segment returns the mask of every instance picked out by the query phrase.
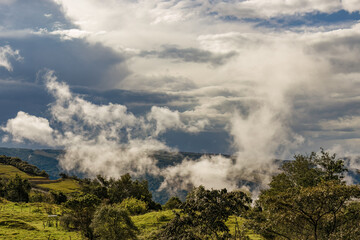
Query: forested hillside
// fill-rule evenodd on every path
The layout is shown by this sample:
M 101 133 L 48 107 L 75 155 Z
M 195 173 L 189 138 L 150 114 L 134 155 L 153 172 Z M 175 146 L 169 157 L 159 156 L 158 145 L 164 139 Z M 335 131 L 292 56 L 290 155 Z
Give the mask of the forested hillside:
M 349 184 L 347 170 L 344 160 L 322 150 L 320 154 L 312 153 L 308 155 L 295 155 L 295 160 L 283 163 L 279 173 L 273 176 L 268 188 L 262 190 L 256 199 L 250 193 L 239 190 L 228 191 L 227 189 L 207 189 L 202 186 L 194 186 L 183 201 L 174 195 L 163 205 L 155 202 L 146 180 L 133 179 L 128 173 L 117 179 L 101 176 L 91 179 L 83 179 L 62 174 L 59 180 L 39 179 L 19 170 L 14 175 L 3 172 L 0 178 L 0 238 L 9 239 L 130 239 L 148 239 L 173 240 L 178 239 L 191 240 L 213 239 L 217 240 L 234 239 L 271 239 L 275 240 L 290 239 L 324 240 L 357 239 L 360 234 L 360 186 L 356 184 Z M 0 164 L 0 166 L 15 167 L 11 165 Z M 20 165 L 27 165 L 23 161 Z
M 59 165 L 58 159 L 64 152 L 63 150 L 45 149 L 40 149 L 36 150 L 19 148 L 0 148 L 0 155 L 4 155 L 13 157 L 17 157 L 31 164 L 36 166 L 40 169 L 45 170 L 49 175 L 49 179 L 59 179 L 59 174 L 63 171 Z M 188 158 L 192 160 L 198 159 L 204 154 L 198 153 L 191 153 L 185 152 L 173 153 L 160 151 L 153 154 L 153 156 L 157 161 L 157 165 L 162 168 L 180 163 L 184 158 Z M 159 192 L 157 191 L 163 179 L 162 177 L 148 175 L 144 177 L 148 180 L 150 190 L 153 194 L 155 201 L 163 204 L 167 201 L 169 197 L 168 193 L 164 190 Z M 79 177 L 84 177 L 84 173 L 73 171 L 68 175 L 75 175 Z M 183 198 L 186 194 L 184 190 L 181 194 Z

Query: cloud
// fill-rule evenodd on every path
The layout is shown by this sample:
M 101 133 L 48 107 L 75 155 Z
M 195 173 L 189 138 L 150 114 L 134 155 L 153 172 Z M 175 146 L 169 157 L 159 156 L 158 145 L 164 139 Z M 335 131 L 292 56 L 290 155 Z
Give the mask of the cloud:
M 231 159 L 219 155 L 217 156 L 202 156 L 199 160 L 195 160 L 185 159 L 181 164 L 174 166 L 169 167 L 161 171 L 165 179 L 160 188 L 160 190 L 165 189 L 171 192 L 175 192 L 179 189 L 184 189 L 188 190 L 195 186 L 203 185 L 207 188 L 212 188 L 219 189 L 226 188 L 229 190 L 233 190 L 237 188 L 236 181 L 228 174 L 230 174 L 229 170 L 231 170 L 233 166 L 233 163 Z
M 355 21 L 322 26 L 303 26 L 295 28 L 275 29 L 256 26 L 258 18 L 269 21 L 273 18 L 285 19 L 289 16 L 302 19 L 305 14 L 335 13 L 342 9 L 354 11 L 358 8 L 357 1 L 268 1 L 262 0 L 240 1 L 133 1 L 58 0 L 36 16 L 36 28 L 17 15 L 16 27 L 7 28 L 9 35 L 32 31 L 33 35 L 21 43 L 19 37 L 11 43 L 37 71 L 45 67 L 55 70 L 67 84 L 56 81 L 49 74 L 47 84 L 48 91 L 55 97 L 55 102 L 50 105 L 48 122 L 55 135 L 52 141 L 66 149 L 68 153 L 62 161 L 66 167 L 79 169 L 93 175 L 97 171 L 114 177 L 116 172 L 130 171 L 135 174 L 147 171 L 156 173 L 155 163 L 147 153 L 157 149 L 168 149 L 165 143 L 160 140 L 171 134 L 176 137 L 184 133 L 192 134 L 200 131 L 204 138 L 210 136 L 215 138 L 212 146 L 224 140 L 230 142 L 235 158 L 230 160 L 224 157 L 205 157 L 195 162 L 186 161 L 165 171 L 167 186 L 178 183 L 181 189 L 193 184 L 205 184 L 233 188 L 241 178 L 265 185 L 277 170 L 274 158 L 288 158 L 295 151 L 306 148 L 312 150 L 322 144 L 329 147 L 337 143 L 356 149 L 360 134 L 348 126 L 348 132 L 340 131 L 346 125 L 353 127 L 358 117 L 359 89 L 359 75 L 357 66 L 359 62 L 359 24 Z M 150 101 L 144 103 L 137 99 L 121 104 L 108 102 L 96 104 L 89 100 L 92 96 L 79 96 L 69 91 L 75 87 L 111 91 L 144 93 Z M 20 68 L 23 73 L 11 75 L 17 79 L 28 79 L 35 72 Z M 151 96 L 156 96 L 165 95 L 165 102 L 151 100 Z M 136 114 L 129 111 L 130 107 L 139 106 L 144 108 Z M 14 139 L 32 140 L 15 131 Z M 219 185 L 211 180 L 214 175 L 220 178 Z M 183 144 L 194 145 L 200 137 L 192 141 Z M 107 171 L 102 162 L 107 162 L 111 168 Z M 94 149 L 99 149 L 106 155 L 96 154 Z M 51 18 L 45 17 L 44 12 L 53 14 Z M 172 145 L 177 145 L 184 139 L 180 139 Z M 124 96 L 111 98 L 123 100 Z M 12 135 L 9 127 L 9 141 Z
M 20 111 L 15 118 L 8 120 L 6 125 L 1 129 L 7 134 L 3 140 L 19 142 L 29 141 L 52 147 L 61 147 L 65 149 L 65 154 L 60 159 L 60 165 L 66 170 L 76 169 L 89 175 L 103 174 L 107 176 L 117 177 L 128 172 L 133 175 L 154 174 L 159 174 L 159 170 L 156 165 L 156 160 L 151 157 L 152 152 L 161 150 L 172 151 L 167 145 L 156 139 L 158 135 L 171 128 L 182 128 L 186 131 L 194 131 L 195 126 L 186 127 L 186 124 L 181 121 L 179 112 L 159 107 L 153 107 L 146 118 L 140 116 L 138 117 L 127 111 L 126 107 L 119 104 L 96 105 L 72 93 L 66 83 L 59 82 L 51 70 L 44 75 L 47 91 L 55 98 L 55 102 L 50 105 L 49 109 L 50 119 L 33 116 Z
M 360 116 L 349 116 L 345 117 L 341 117 L 335 120 L 330 120 L 322 121 L 321 124 L 322 127 L 327 130 L 342 131 L 356 131 L 360 130 Z
M 13 69 L 12 64 L 11 64 L 9 59 L 13 58 L 17 61 L 21 61 L 23 59 L 20 54 L 19 51 L 20 50 L 13 50 L 9 45 L 5 45 L 5 46 L 0 47 L 0 67 L 4 67 L 6 69 L 11 72 Z
M 232 52 L 221 54 L 215 54 L 209 51 L 202 50 L 194 48 L 181 49 L 175 46 L 165 46 L 163 50 L 159 51 L 145 51 L 140 53 L 140 56 L 147 57 L 155 57 L 168 59 L 172 59 L 180 61 L 188 62 L 201 63 L 209 63 L 213 66 L 221 65 L 225 63 L 229 59 L 236 55 L 236 52 Z
M 90 34 L 89 32 L 84 31 L 77 29 L 60 29 L 62 30 L 57 30 L 49 32 L 49 34 L 54 35 L 59 35 L 62 40 L 70 40 L 80 38 L 84 38 Z M 46 30 L 45 33 L 47 32 Z
M 55 144 L 54 137 L 55 133 L 53 129 L 51 128 L 47 119 L 30 115 L 21 111 L 20 111 L 14 119 L 9 119 L 5 127 L 2 127 L 2 131 L 9 133 L 13 136 L 12 140 L 16 142 L 21 142 L 25 140 L 31 141 L 50 146 L 54 146 Z M 3 141 L 8 141 L 9 136 L 5 136 Z

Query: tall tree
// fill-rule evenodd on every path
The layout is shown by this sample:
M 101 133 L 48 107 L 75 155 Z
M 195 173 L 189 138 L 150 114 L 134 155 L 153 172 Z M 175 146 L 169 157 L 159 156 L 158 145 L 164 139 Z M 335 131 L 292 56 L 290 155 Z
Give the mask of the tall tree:
M 68 200 L 64 205 L 68 209 L 64 216 L 60 219 L 62 223 L 67 229 L 72 227 L 80 230 L 84 236 L 90 239 L 94 239 L 94 235 L 93 230 L 90 226 L 96 209 L 100 202 L 99 197 L 98 199 L 95 195 L 88 194 L 76 197 L 75 197 Z
M 107 240 L 120 240 L 137 239 L 136 234 L 138 230 L 132 221 L 128 214 L 127 210 L 115 205 L 101 205 L 96 211 L 91 226 L 94 230 L 94 234 L 100 239 Z
M 30 183 L 29 183 L 27 179 L 23 179 L 18 175 L 15 176 L 15 177 L 7 181 L 4 188 L 5 192 L 5 198 L 6 198 L 11 201 L 20 202 L 28 202 L 29 200 L 29 193 L 31 189 Z
M 244 193 L 239 191 L 229 192 L 225 189 L 219 190 L 206 190 L 202 185 L 189 193 L 185 202 L 180 206 L 181 210 L 180 214 L 176 213 L 175 218 L 167 224 L 161 232 L 160 237 L 162 239 L 227 239 L 231 236 L 225 222 L 231 215 L 239 215 L 244 211 L 248 209 L 251 199 Z
M 343 237 L 350 232 L 345 233 L 346 226 L 352 226 L 360 221 L 359 214 L 354 211 L 357 207 L 358 203 L 352 200 L 360 197 L 360 191 L 359 186 L 354 185 L 348 186 L 342 180 L 346 169 L 342 160 L 336 159 L 336 155 L 331 155 L 322 150 L 320 156 L 314 153 L 307 156 L 301 155 L 296 155 L 294 161 L 285 163 L 282 167 L 283 172 L 273 177 L 269 189 L 262 192 L 256 204 L 257 206 L 252 213 L 253 220 L 250 225 L 260 233 L 270 239 L 330 239 L 338 236 L 340 229 Z M 359 227 L 356 232 L 360 233 Z

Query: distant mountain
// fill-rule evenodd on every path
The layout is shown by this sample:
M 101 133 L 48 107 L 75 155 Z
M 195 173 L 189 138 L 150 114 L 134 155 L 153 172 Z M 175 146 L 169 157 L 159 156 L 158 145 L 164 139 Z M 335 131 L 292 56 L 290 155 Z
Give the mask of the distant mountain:
M 17 157 L 31 164 L 36 166 L 41 169 L 46 171 L 49 175 L 49 179 L 59 179 L 59 174 L 63 171 L 59 165 L 58 159 L 63 153 L 64 155 L 64 150 L 45 149 L 40 149 L 32 150 L 34 149 L 16 148 L 0 148 L 0 155 L 5 155 L 11 157 Z M 194 153 L 186 152 L 172 153 L 163 151 L 159 151 L 152 155 L 157 161 L 158 167 L 163 168 L 180 163 L 185 157 L 189 159 L 195 160 L 200 158 L 204 154 L 200 153 Z M 164 190 L 160 192 L 157 191 L 163 179 L 161 176 L 154 176 L 148 175 L 144 177 L 148 180 L 150 192 L 151 190 L 155 201 L 161 203 L 165 203 L 169 197 L 167 192 Z M 79 177 L 83 177 L 83 174 L 79 173 L 72 173 Z M 185 191 L 179 195 L 185 196 L 186 192 Z M 226 155 L 227 158 L 231 156 Z M 208 155 L 214 155 L 213 153 Z
M 64 150 L 44 149 L 40 149 L 32 150 L 34 149 L 16 148 L 0 148 L 0 155 L 5 155 L 11 157 L 17 157 L 27 162 L 36 166 L 41 169 L 46 171 L 49 175 L 50 179 L 55 179 L 59 178 L 59 173 L 63 171 L 59 165 L 58 159 L 63 153 L 64 155 Z M 193 160 L 199 159 L 203 154 L 201 153 L 193 153 L 187 152 L 171 153 L 163 151 L 157 151 L 153 156 L 158 162 L 158 167 L 162 168 L 179 163 L 186 157 Z M 225 156 L 229 157 L 228 155 Z
M 49 179 L 59 179 L 59 173 L 63 171 L 59 165 L 57 158 L 64 154 L 64 150 L 44 149 L 40 149 L 36 150 L 20 148 L 0 148 L 0 155 L 12 156 L 13 157 L 18 157 L 24 161 L 36 166 L 42 170 L 45 170 L 49 175 Z M 184 158 L 195 160 L 199 159 L 204 153 L 196 153 L 184 152 L 172 153 L 164 151 L 158 151 L 152 155 L 157 161 L 158 167 L 163 168 L 181 163 Z M 148 180 L 149 188 L 153 195 L 154 201 L 164 204 L 169 197 L 168 193 L 164 190 L 159 192 L 158 189 L 164 177 L 156 176 L 148 175 L 144 177 Z M 348 175 L 352 178 L 355 183 L 359 183 L 360 181 L 359 169 L 349 169 Z M 259 183 L 239 180 L 238 184 L 242 184 L 246 183 L 248 186 L 256 188 Z M 285 160 L 276 160 L 276 163 L 280 166 Z M 344 160 L 346 165 L 350 165 L 348 163 L 351 159 L 345 158 Z M 184 191 L 180 194 L 180 198 L 186 196 L 186 191 Z M 85 175 L 74 172 L 74 174 L 81 178 Z M 226 157 L 232 157 L 229 155 L 223 155 Z M 214 154 L 206 154 L 209 155 L 216 155 Z
M 41 169 L 46 171 L 49 175 L 49 179 L 55 179 L 59 178 L 59 174 L 61 170 L 58 163 L 57 157 L 65 152 L 62 150 L 54 150 L 50 149 L 36 150 L 20 148 L 0 148 L 0 155 L 5 155 L 11 157 L 17 157 L 24 161 L 36 166 Z

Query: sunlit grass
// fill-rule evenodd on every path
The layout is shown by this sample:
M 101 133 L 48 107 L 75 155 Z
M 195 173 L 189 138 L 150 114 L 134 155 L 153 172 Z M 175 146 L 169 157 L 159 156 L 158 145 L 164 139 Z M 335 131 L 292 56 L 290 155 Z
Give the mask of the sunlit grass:
M 76 180 L 72 179 L 65 179 L 58 182 L 45 184 L 38 184 L 37 186 L 51 190 L 60 191 L 64 193 L 68 193 L 79 192 L 80 190 L 80 186 Z
M 15 203 L 2 200 L 0 203 L 0 239 L 64 239 L 81 240 L 81 236 L 79 232 L 70 232 L 66 231 L 59 225 L 59 221 L 52 217 L 47 217 L 51 214 L 61 215 L 61 209 L 58 205 L 43 203 Z
M 45 179 L 44 177 L 36 176 L 32 176 L 20 170 L 15 167 L 10 165 L 0 164 L 0 178 L 11 178 L 16 176 L 17 175 L 18 175 L 23 178 L 27 179 L 31 178 L 32 179 Z

